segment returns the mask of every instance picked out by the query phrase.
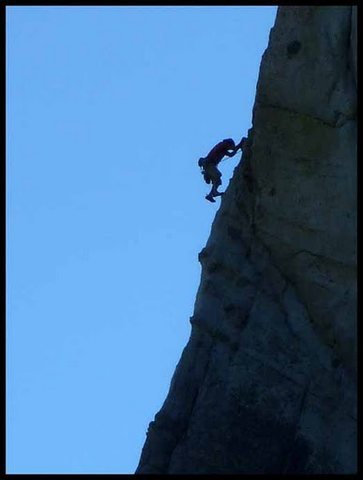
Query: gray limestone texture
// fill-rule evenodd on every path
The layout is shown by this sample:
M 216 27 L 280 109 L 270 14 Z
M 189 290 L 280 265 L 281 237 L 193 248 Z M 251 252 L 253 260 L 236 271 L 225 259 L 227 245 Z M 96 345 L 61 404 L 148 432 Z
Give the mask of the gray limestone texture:
M 202 272 L 191 323 L 191 335 L 174 373 L 166 400 L 149 427 L 136 474 L 274 474 L 294 473 L 351 474 L 357 472 L 356 287 L 357 210 L 356 149 L 356 30 L 356 6 L 287 6 L 280 7 L 261 63 L 248 145 L 222 199 L 205 248 L 199 254 Z

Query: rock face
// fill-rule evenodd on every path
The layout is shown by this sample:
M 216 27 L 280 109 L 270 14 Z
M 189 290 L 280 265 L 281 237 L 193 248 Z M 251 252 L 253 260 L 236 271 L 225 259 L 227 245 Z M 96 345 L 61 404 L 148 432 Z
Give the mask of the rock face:
M 355 473 L 357 468 L 356 440 L 356 77 L 356 7 L 348 6 L 279 7 L 275 24 L 270 34 L 269 45 L 262 58 L 253 115 L 253 126 L 248 135 L 249 145 L 235 171 L 214 221 L 207 245 L 199 254 L 202 273 L 193 316 L 191 336 L 175 371 L 167 398 L 150 426 L 136 473 L 189 474 Z

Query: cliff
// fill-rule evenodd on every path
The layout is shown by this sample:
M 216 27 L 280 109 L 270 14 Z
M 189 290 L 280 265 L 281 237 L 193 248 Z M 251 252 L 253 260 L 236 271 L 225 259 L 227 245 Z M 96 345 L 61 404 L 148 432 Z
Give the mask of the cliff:
M 166 400 L 150 426 L 136 473 L 237 474 L 262 473 L 355 473 L 357 468 L 356 447 L 356 163 L 356 6 L 289 6 L 279 8 L 261 64 L 248 146 L 235 170 L 215 218 L 207 244 L 199 255 L 202 272 L 193 315 L 191 335 L 175 371 Z

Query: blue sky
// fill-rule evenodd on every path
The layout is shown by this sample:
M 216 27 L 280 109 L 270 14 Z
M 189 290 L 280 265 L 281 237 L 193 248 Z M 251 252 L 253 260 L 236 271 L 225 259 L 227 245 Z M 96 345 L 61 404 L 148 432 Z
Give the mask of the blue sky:
M 276 6 L 237 7 L 7 7 L 7 66 L 6 77 L 7 101 L 7 261 L 7 473 L 134 473 L 149 424 L 165 399 L 174 369 L 187 342 L 200 273 L 197 255 L 206 243 L 220 199 L 213 205 L 203 198 L 210 189 L 203 181 L 196 161 L 222 139 L 231 136 L 237 143 L 250 127 L 259 66 L 276 13 Z M 221 163 L 223 192 L 241 155 Z

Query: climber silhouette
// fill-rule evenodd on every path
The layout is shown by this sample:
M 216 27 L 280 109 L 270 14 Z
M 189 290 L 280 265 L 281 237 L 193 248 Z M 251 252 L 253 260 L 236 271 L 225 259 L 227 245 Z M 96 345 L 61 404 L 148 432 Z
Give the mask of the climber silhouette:
M 233 157 L 240 148 L 242 150 L 247 139 L 244 136 L 237 146 L 232 138 L 225 139 L 214 146 L 207 156 L 199 158 L 198 165 L 202 170 L 203 177 L 207 184 L 212 183 L 212 188 L 209 194 L 205 198 L 211 202 L 215 202 L 214 198 L 223 194 L 225 192 L 218 192 L 218 188 L 222 183 L 221 179 L 222 173 L 218 170 L 217 166 L 224 156 Z

